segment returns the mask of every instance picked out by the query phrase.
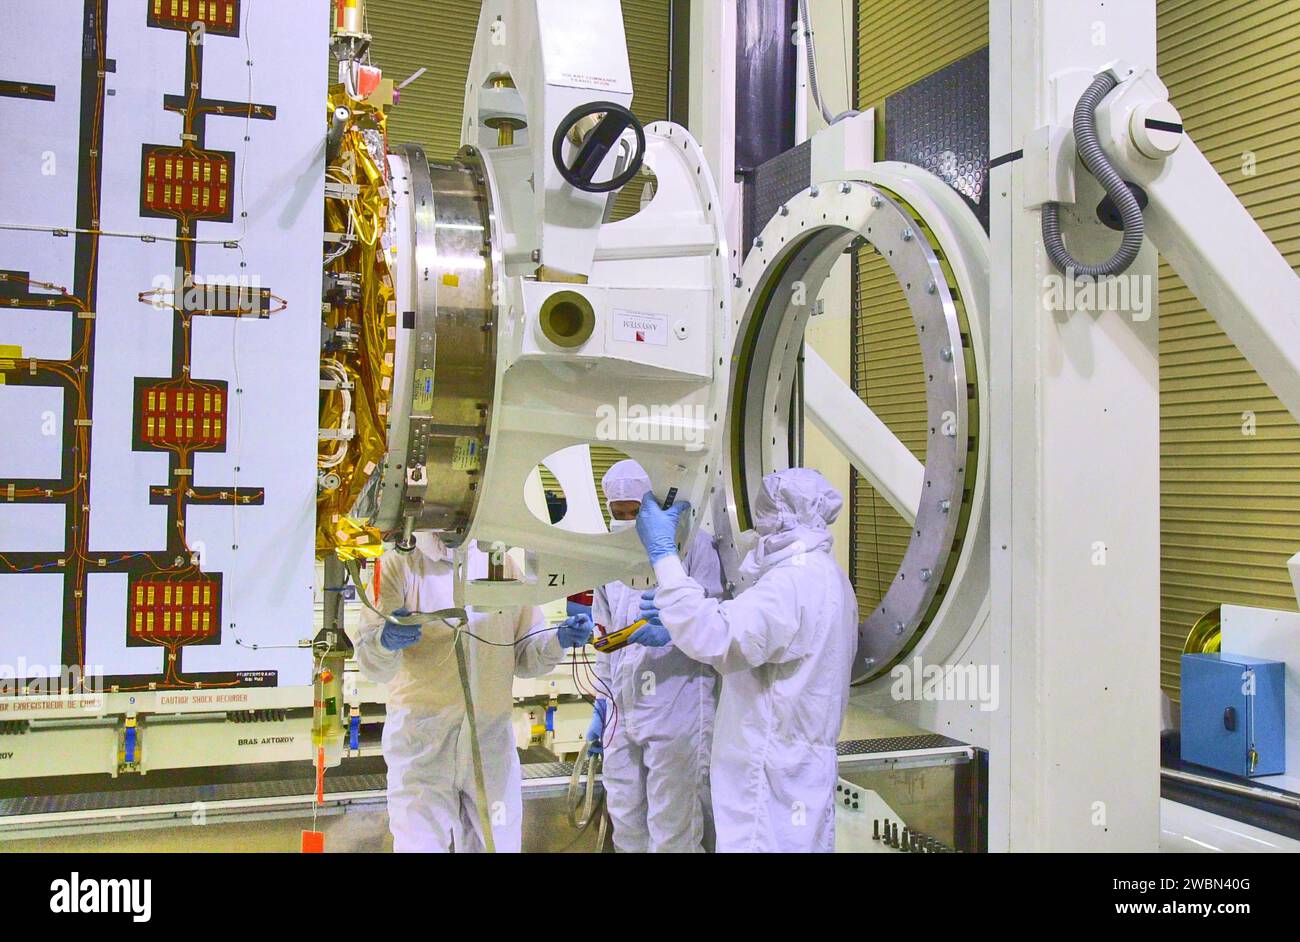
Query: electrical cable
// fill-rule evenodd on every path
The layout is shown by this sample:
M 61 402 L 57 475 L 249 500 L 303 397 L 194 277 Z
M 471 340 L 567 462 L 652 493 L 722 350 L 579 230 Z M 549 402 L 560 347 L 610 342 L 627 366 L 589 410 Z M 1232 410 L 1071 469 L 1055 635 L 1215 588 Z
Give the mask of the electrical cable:
M 803 32 L 808 71 L 809 90 L 828 127 L 846 118 L 858 115 L 860 112 L 851 108 L 837 115 L 833 115 L 824 101 L 819 80 L 814 34 L 807 0 L 799 0 L 799 16 Z
M 486 783 L 467 659 L 464 646 L 458 631 L 454 643 L 470 735 L 471 751 L 477 797 L 477 811 L 487 853 L 495 853 L 495 843 L 488 806 Z
M 343 463 L 347 456 L 351 437 L 347 433 L 351 432 L 355 435 L 357 428 L 356 416 L 353 410 L 352 394 L 349 388 L 351 381 L 343 366 L 334 359 L 321 360 L 321 370 L 331 375 L 339 384 L 338 389 L 342 402 L 342 410 L 337 431 L 341 434 L 334 453 L 328 457 L 318 459 L 318 468 L 323 469 L 333 468 Z
M 365 592 L 360 573 L 359 563 L 356 559 L 340 560 L 357 590 L 357 596 L 365 607 L 388 622 L 406 626 L 421 626 L 440 620 L 449 627 L 461 631 L 469 621 L 467 610 L 458 606 L 427 613 L 415 613 L 404 616 L 383 612 L 370 601 Z
M 604 808 L 604 798 L 603 793 L 598 799 L 596 795 L 596 777 L 600 770 L 602 762 L 600 755 L 592 752 L 589 746 L 584 744 L 572 766 L 567 794 L 566 811 L 568 820 L 571 826 L 580 832 L 587 830 L 597 815 L 603 816 Z M 586 788 L 581 790 L 580 785 L 584 773 L 586 777 Z

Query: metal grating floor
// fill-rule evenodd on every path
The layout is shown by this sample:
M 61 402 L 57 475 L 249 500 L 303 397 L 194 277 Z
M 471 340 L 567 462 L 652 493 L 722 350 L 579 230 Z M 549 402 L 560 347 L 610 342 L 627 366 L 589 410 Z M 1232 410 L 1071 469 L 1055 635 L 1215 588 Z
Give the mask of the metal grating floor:
M 138 789 L 41 796 L 27 796 L 0 800 L 0 818 L 20 815 L 51 814 L 188 804 L 196 802 L 212 802 L 283 798 L 311 795 L 314 783 L 311 779 L 303 779 Z M 325 776 L 325 795 L 380 790 L 385 788 L 385 776 L 379 773 Z
M 969 745 L 958 740 L 938 734 L 924 734 L 920 735 L 871 739 L 842 741 L 837 744 L 837 754 L 842 757 L 937 749 L 956 747 L 964 747 Z
M 573 766 L 572 762 L 557 761 L 544 763 L 529 763 L 522 766 L 522 779 L 525 781 L 550 778 L 563 778 L 568 779 L 571 775 Z
M 56 815 L 81 812 L 110 812 L 121 809 L 184 805 L 200 802 L 232 802 L 310 796 L 313 783 L 309 778 L 295 779 L 88 792 L 60 795 L 29 796 L 0 799 L 0 819 L 29 815 Z M 843 741 L 837 744 L 837 754 L 842 757 L 962 747 L 967 744 L 938 734 Z M 326 796 L 371 792 L 384 793 L 387 777 L 381 772 L 325 776 Z M 522 780 L 568 779 L 572 771 L 572 762 L 525 763 L 522 768 Z
M 81 812 L 112 811 L 131 808 L 184 805 L 201 802 L 247 801 L 311 796 L 314 783 L 311 778 L 165 787 L 17 797 L 0 800 L 0 819 L 25 815 L 54 815 Z M 370 792 L 382 794 L 386 788 L 386 775 L 381 772 L 325 776 L 325 796 Z M 522 765 L 522 778 L 526 781 L 560 778 L 568 779 L 572 771 L 572 763 L 558 762 L 530 763 Z

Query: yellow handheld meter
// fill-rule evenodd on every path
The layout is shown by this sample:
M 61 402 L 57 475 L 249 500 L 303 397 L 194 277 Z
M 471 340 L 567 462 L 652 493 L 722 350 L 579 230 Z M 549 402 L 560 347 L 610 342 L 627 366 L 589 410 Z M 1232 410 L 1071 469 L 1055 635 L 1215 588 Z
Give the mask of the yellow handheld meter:
M 645 619 L 641 619 L 626 627 L 599 638 L 594 639 L 591 643 L 599 652 L 607 654 L 620 649 L 627 645 L 632 634 L 647 623 Z

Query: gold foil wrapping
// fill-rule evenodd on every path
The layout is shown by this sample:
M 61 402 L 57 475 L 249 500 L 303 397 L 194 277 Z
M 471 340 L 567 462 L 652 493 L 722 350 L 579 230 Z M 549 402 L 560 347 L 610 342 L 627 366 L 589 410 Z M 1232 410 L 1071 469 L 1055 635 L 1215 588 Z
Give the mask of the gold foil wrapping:
M 322 349 L 322 364 L 332 360 L 351 381 L 351 409 L 355 418 L 355 435 L 347 441 L 343 460 L 325 469 L 341 444 L 336 440 L 321 439 L 318 459 L 322 471 L 338 476 L 339 485 L 319 492 L 317 506 L 316 551 L 319 558 L 335 552 L 340 558 L 376 558 L 384 551 L 379 531 L 350 516 L 357 499 L 386 452 L 387 416 L 392 390 L 397 315 L 392 275 L 382 240 L 389 211 L 388 173 L 384 158 L 386 151 L 386 118 L 381 110 L 349 98 L 341 86 L 333 86 L 329 95 L 326 124 L 337 107 L 346 107 L 352 115 L 337 156 L 326 169 L 326 179 L 332 183 L 359 187 L 356 199 L 326 198 L 325 231 L 352 236 L 346 249 L 324 265 L 326 271 L 359 275 L 360 293 L 355 301 L 325 303 L 322 308 L 323 325 L 338 331 L 350 323 L 357 339 L 349 348 Z M 338 429 L 343 419 L 344 397 L 340 391 L 321 391 L 320 429 Z M 344 245 L 326 243 L 326 258 L 342 249 Z

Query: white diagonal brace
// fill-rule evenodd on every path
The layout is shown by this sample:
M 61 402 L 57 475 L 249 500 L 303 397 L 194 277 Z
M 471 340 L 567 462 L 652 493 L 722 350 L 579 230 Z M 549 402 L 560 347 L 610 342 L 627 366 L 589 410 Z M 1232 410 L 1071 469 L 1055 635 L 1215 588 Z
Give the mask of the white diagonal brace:
M 814 424 L 868 481 L 910 525 L 915 523 L 924 482 L 924 466 L 859 397 L 809 345 L 804 348 L 804 379 L 805 409 Z

